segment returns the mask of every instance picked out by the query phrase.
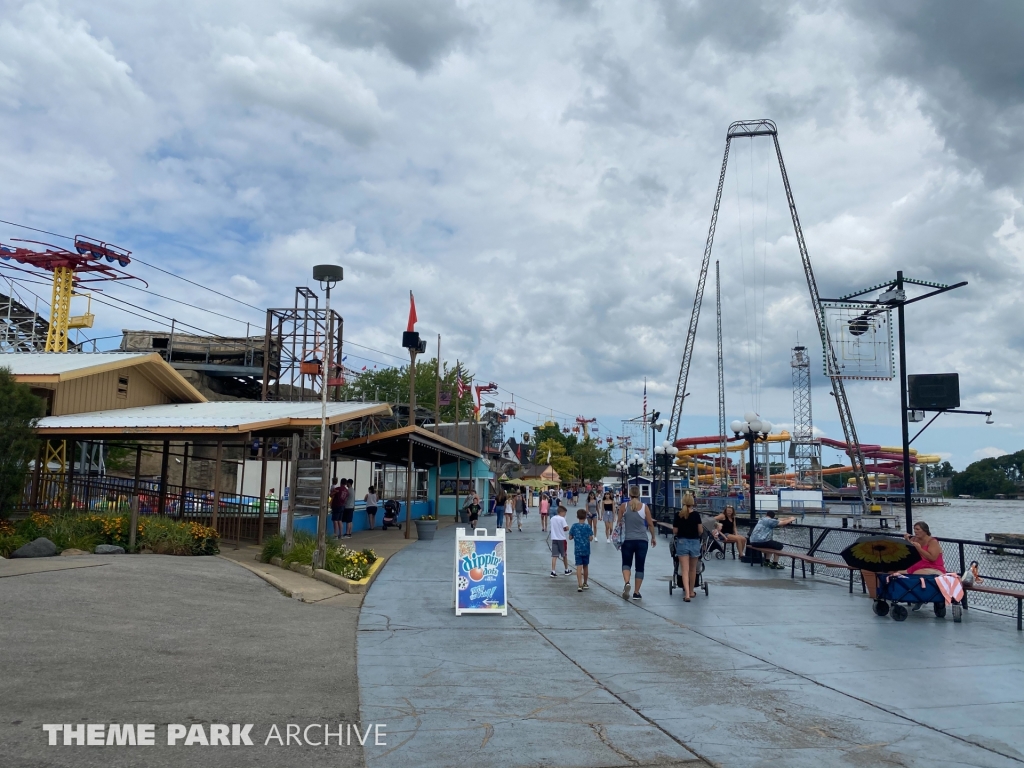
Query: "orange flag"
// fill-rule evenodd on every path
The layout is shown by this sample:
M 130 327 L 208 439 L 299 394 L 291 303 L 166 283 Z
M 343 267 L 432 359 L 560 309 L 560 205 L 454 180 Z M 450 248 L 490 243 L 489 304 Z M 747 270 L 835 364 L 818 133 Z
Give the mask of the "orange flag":
M 418 320 L 413 293 L 410 290 L 410 306 L 409 317 L 407 327 L 407 332 L 413 332 L 415 324 Z

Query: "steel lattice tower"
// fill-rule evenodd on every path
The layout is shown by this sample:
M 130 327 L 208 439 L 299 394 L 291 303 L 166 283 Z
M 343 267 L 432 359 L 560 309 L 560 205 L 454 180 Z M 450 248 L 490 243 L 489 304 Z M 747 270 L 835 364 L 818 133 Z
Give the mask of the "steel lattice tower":
M 807 487 L 820 488 L 822 479 L 821 470 L 821 445 L 813 440 L 813 425 L 810 374 L 810 360 L 805 346 L 795 346 L 792 351 L 793 411 L 792 458 L 794 459 L 795 481 L 797 487 Z

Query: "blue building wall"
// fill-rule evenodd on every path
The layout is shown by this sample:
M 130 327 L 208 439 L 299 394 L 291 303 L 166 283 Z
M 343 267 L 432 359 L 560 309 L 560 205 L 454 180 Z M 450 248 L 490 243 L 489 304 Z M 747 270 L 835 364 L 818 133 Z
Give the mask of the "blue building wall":
M 460 467 L 458 462 L 440 465 L 440 479 L 453 479 L 457 477 L 457 470 L 461 475 L 462 481 L 468 481 L 472 469 L 474 491 L 480 494 L 481 502 L 484 512 L 489 511 L 490 499 L 490 481 L 494 477 L 486 461 L 479 459 L 474 462 L 462 461 Z M 439 516 L 451 516 L 455 514 L 456 499 L 454 495 L 440 495 L 439 500 Z M 434 499 L 434 491 L 438 478 L 438 473 L 436 468 L 430 470 L 428 485 L 430 499 Z M 460 495 L 459 500 L 460 504 L 465 504 L 465 495 Z
M 296 516 L 293 526 L 294 530 L 302 530 L 314 535 L 317 533 L 317 516 L 313 515 Z M 357 502 L 353 519 L 354 523 L 353 527 L 354 533 L 368 529 L 368 521 L 365 509 L 365 503 Z M 412 520 L 433 514 L 433 499 L 426 501 L 413 501 L 412 506 Z M 383 507 L 378 507 L 375 528 L 380 528 L 383 516 Z M 400 505 L 399 521 L 405 523 L 405 502 L 401 500 Z M 333 531 L 333 527 L 329 527 L 329 532 Z

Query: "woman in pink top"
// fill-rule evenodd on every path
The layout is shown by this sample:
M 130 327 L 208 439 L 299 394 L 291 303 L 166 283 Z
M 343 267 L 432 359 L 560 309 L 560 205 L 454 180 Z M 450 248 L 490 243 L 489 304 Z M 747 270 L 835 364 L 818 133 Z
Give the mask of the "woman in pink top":
M 904 539 L 917 550 L 922 559 L 907 569 L 906 574 L 934 575 L 946 573 L 940 542 L 931 536 L 929 526 L 924 522 L 916 522 L 914 526 L 914 537 L 904 533 Z
M 548 519 L 550 503 L 547 494 L 542 494 L 539 502 L 539 506 L 542 531 L 548 531 Z

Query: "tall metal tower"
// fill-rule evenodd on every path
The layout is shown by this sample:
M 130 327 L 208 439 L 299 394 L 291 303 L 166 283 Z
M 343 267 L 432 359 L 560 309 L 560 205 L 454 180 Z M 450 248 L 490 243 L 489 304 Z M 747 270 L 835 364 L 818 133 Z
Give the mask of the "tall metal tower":
M 728 476 L 727 467 L 728 460 L 726 426 L 725 399 L 724 366 L 722 332 L 721 292 L 720 287 L 720 262 L 716 260 L 716 297 L 717 331 L 718 375 L 719 417 L 719 456 L 718 463 L 723 484 L 727 481 Z
M 791 456 L 794 460 L 795 482 L 797 487 L 820 488 L 822 483 L 821 464 L 821 445 L 813 440 L 813 427 L 810 372 L 810 360 L 805 346 L 797 346 L 792 349 L 791 361 L 793 388 L 793 427 L 791 443 Z
M 839 369 L 807 248 L 782 154 L 775 123 L 769 119 L 733 122 L 727 131 L 726 144 L 712 216 L 697 284 L 668 430 L 670 440 L 677 439 L 699 318 L 718 218 L 732 140 L 740 138 L 770 137 L 773 143 L 815 318 L 823 349 L 840 420 L 857 484 L 863 512 L 867 513 L 872 502 L 872 491 L 867 482 L 864 454 L 860 443 L 842 376 L 831 372 Z

